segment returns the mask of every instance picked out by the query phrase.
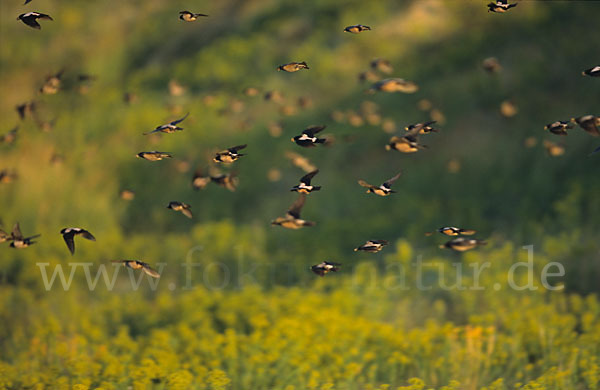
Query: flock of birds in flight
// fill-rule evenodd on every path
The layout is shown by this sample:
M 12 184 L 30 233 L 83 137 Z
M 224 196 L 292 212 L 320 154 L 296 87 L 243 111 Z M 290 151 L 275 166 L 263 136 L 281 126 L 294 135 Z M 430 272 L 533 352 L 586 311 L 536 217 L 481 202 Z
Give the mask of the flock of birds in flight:
M 310 184 L 320 170 L 312 169 L 290 190 L 299 194 L 296 200 L 282 217 L 278 217 L 270 224 L 289 229 L 297 229 L 314 226 L 315 222 L 302 219 L 300 214 L 308 195 L 322 187 Z M 391 137 L 384 149 L 407 153 L 414 153 L 428 147 L 419 142 L 419 136 L 439 132 L 433 126 L 437 121 L 430 121 L 406 126 L 404 135 Z M 439 247 L 461 252 L 467 251 L 487 243 L 483 240 L 466 237 L 475 234 L 476 230 L 448 226 L 439 228 L 437 232 L 454 238 Z M 576 124 L 592 136 L 600 136 L 600 117 L 593 115 L 586 115 L 566 121 L 554 121 L 543 128 L 555 135 L 566 136 L 569 129 L 573 128 L 572 123 Z M 192 180 L 192 186 L 196 189 L 203 189 L 210 181 L 233 191 L 237 184 L 235 174 L 207 174 L 197 171 Z M 415 83 L 398 78 L 388 78 L 374 83 L 369 91 L 414 93 L 418 88 Z M 310 148 L 329 142 L 326 137 L 319 138 L 318 134 L 327 126 L 309 126 L 290 140 L 301 147 Z M 17 249 L 26 248 L 35 243 L 34 239 L 41 235 L 24 237 L 17 221 L 10 234 L 0 229 L 0 243 L 10 241 L 10 247 Z M 78 236 L 94 242 L 96 238 L 87 230 L 75 227 L 68 227 L 60 231 L 71 255 L 75 253 L 75 237 Z M 358 184 L 367 189 L 367 193 L 385 197 L 393 194 L 392 184 L 401 177 L 401 171 L 380 185 L 373 185 L 359 179 Z M 228 148 L 215 154 L 213 161 L 219 164 L 232 164 L 245 155 L 239 151 L 247 148 L 245 144 Z M 38 20 L 53 20 L 51 16 L 37 12 L 26 12 L 16 18 L 32 28 L 41 29 Z M 115 260 L 125 266 L 137 270 L 141 270 L 152 277 L 159 278 L 160 274 L 148 264 L 138 260 Z M 178 125 L 188 117 L 189 113 L 181 118 L 159 126 L 143 135 L 158 133 L 170 134 L 184 129 Z M 310 267 L 313 272 L 321 276 L 339 270 L 341 264 L 325 261 Z M 60 88 L 62 71 L 50 77 L 41 88 L 40 93 L 56 93 Z M 376 253 L 382 250 L 389 242 L 385 240 L 370 240 L 353 250 Z M 505 0 L 498 0 L 487 4 L 488 12 L 503 13 L 519 5 Z M 170 153 L 155 151 L 142 151 L 136 156 L 149 161 L 158 161 L 173 157 Z M 276 70 L 291 73 L 310 68 L 305 61 L 288 63 L 278 66 Z M 179 201 L 171 201 L 166 208 L 179 212 L 189 218 L 193 217 L 190 205 Z M 208 15 L 200 13 L 194 13 L 186 10 L 179 13 L 179 18 L 186 22 L 193 22 Z M 354 34 L 370 31 L 371 27 L 359 24 L 346 27 L 343 31 Z M 495 58 L 487 58 L 483 64 L 484 68 L 492 73 L 501 67 Z M 20 117 L 36 109 L 33 101 L 16 107 Z M 583 76 L 600 77 L 600 65 L 582 71 Z M 0 138 L 0 143 L 9 143 L 14 141 L 17 128 Z M 561 154 L 560 148 L 555 144 L 546 145 L 550 155 Z M 373 67 L 390 67 L 385 61 L 379 60 Z M 11 174 L 5 171 L 0 171 L 0 183 Z M 79 75 L 80 82 L 89 76 Z M 122 193 L 123 198 L 134 195 Z M 600 151 L 600 146 L 591 153 Z M 428 237 L 435 232 L 427 232 Z M 26 0 L 25 5 L 32 0 Z

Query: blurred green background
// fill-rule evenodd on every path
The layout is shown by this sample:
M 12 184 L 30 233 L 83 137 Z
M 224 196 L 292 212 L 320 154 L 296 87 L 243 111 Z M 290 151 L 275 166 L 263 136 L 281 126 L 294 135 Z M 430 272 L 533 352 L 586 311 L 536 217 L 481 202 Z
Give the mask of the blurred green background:
M 519 294 L 487 292 L 477 306 L 461 293 L 437 291 L 360 294 L 362 273 L 379 270 L 378 278 L 386 278 L 385 267 L 402 260 L 406 266 L 416 257 L 445 264 L 502 258 L 489 282 L 496 281 L 522 253 L 521 246 L 532 245 L 541 253 L 536 268 L 557 260 L 567 268 L 560 297 L 566 301 L 590 295 L 592 318 L 599 318 L 595 295 L 600 277 L 600 201 L 599 155 L 588 156 L 600 143 L 578 127 L 562 138 L 544 131 L 546 123 L 599 112 L 599 80 L 582 76 L 580 71 L 598 65 L 600 1 L 522 1 L 507 14 L 487 13 L 484 1 L 352 1 L 227 0 L 193 4 L 181 1 L 77 1 L 35 0 L 26 6 L 17 1 L 2 1 L 0 31 L 1 135 L 19 125 L 17 141 L 0 145 L 0 168 L 17 174 L 15 181 L 0 184 L 0 217 L 7 232 L 18 220 L 25 235 L 42 234 L 37 244 L 20 252 L 0 243 L 1 298 L 0 348 L 5 369 L 18 379 L 54 366 L 50 359 L 37 368 L 25 367 L 23 352 L 51 316 L 58 326 L 48 335 L 84 334 L 99 310 L 114 313 L 102 332 L 113 338 L 125 324 L 141 358 L 146 332 L 182 323 L 190 325 L 187 316 L 163 323 L 129 307 L 132 293 L 148 309 L 158 300 L 190 299 L 191 292 L 180 289 L 186 280 L 181 263 L 189 259 L 207 265 L 217 261 L 227 266 L 231 280 L 244 273 L 240 265 L 259 266 L 247 281 L 258 293 L 232 281 L 223 292 L 202 292 L 216 307 L 253 293 L 265 308 L 277 298 L 292 311 L 305 294 L 321 294 L 326 310 L 337 310 L 329 299 L 351 289 L 354 302 L 345 314 L 423 331 L 428 318 L 461 326 L 473 324 L 471 316 L 482 311 L 493 313 L 482 324 L 500 326 L 493 314 L 503 302 L 520 302 Z M 66 267 L 70 260 L 103 264 L 128 257 L 166 265 L 157 291 L 132 292 L 123 282 L 116 291 L 88 291 L 82 271 L 76 274 L 70 292 L 45 292 L 36 261 Z M 497 371 L 468 379 L 453 370 L 443 375 L 425 358 L 421 367 L 431 366 L 431 374 L 416 370 L 369 376 L 365 367 L 354 380 L 315 379 L 314 387 L 331 383 L 338 388 L 405 384 L 412 375 L 437 388 L 458 379 L 458 388 L 481 388 L 504 376 L 510 385 L 534 379 L 560 365 L 548 357 L 533 361 L 522 358 L 535 368 L 518 377 L 499 362 Z M 289 190 L 304 173 L 285 156 L 289 151 L 303 155 L 321 170 L 312 182 L 324 189 L 309 196 L 301 216 L 317 223 L 315 227 L 292 231 L 269 226 L 271 220 L 284 213 L 297 196 Z M 251 370 L 246 377 L 222 362 L 213 366 L 204 361 L 217 382 L 200 385 L 200 371 L 187 368 L 193 380 L 183 388 L 219 388 L 217 368 L 230 378 L 223 388 L 307 388 L 310 374 L 269 375 L 270 382 Z M 213 152 L 247 142 L 246 156 L 222 172 L 237 172 L 240 185 L 235 193 L 211 184 L 204 190 L 193 191 L 190 182 L 196 168 L 208 169 Z M 420 88 L 415 94 L 366 93 L 371 83 L 358 80 L 374 58 L 389 59 L 394 71 L 389 75 L 376 71 L 377 78 L 399 77 L 416 82 Z M 438 249 L 444 238 L 422 234 L 447 224 L 474 229 L 489 245 L 463 257 Z M 430 148 L 411 155 L 385 151 L 384 144 L 407 125 L 436 118 L 441 132 L 420 138 Z M 124 388 L 135 381 L 123 373 L 101 386 L 91 373 L 79 376 L 64 368 L 35 383 L 55 383 L 59 376 L 71 378 L 63 384 Z M 327 124 L 324 133 L 336 138 L 331 146 L 303 150 L 289 139 L 311 124 Z M 77 253 L 71 258 L 58 231 L 67 226 L 85 227 L 97 237 L 97 243 L 76 241 Z M 401 169 L 404 175 L 393 186 L 398 193 L 384 199 L 366 194 L 356 182 L 359 178 L 378 185 Z M 318 281 L 307 267 L 327 259 L 345 264 L 342 273 Z M 191 112 L 181 133 L 143 137 L 144 132 Z M 351 251 L 368 239 L 388 239 L 394 244 L 381 255 L 366 256 Z M 31 9 L 53 16 L 38 32 L 13 19 Z M 409 298 L 419 304 L 402 309 L 402 314 L 416 319 L 400 325 L 386 312 L 394 302 Z M 46 78 L 64 69 L 61 91 L 51 96 L 37 93 Z M 174 159 L 151 163 L 134 157 L 138 151 L 171 151 Z M 173 199 L 191 204 L 195 217 L 191 220 L 164 207 Z M 275 71 L 278 64 L 305 60 L 311 69 L 291 74 Z M 37 116 L 20 121 L 15 106 L 35 99 Z M 199 283 L 206 274 L 218 285 L 225 277 L 218 267 L 201 268 L 194 274 Z M 155 381 L 140 382 L 139 388 L 165 388 L 177 365 Z M 214 325 L 216 335 L 230 328 L 251 335 L 253 327 L 233 322 Z M 179 20 L 178 11 L 186 9 L 211 15 L 190 24 Z M 562 156 L 549 156 L 542 143 L 552 140 L 566 148 Z M 374 29 L 357 35 L 341 32 L 345 26 L 362 23 Z M 503 69 L 490 75 L 480 63 L 495 56 Z M 533 314 L 554 297 L 536 293 L 531 304 Z M 596 382 L 581 378 L 582 368 L 567 385 L 584 389 Z M 501 114 L 500 105 L 509 100 L 519 110 L 511 118 Z M 578 311 L 567 304 L 555 313 L 557 323 Z M 273 90 L 283 93 L 283 102 L 266 101 L 263 96 Z M 122 200 L 119 194 L 124 188 L 136 192 L 133 201 Z M 38 328 L 15 331 L 32 321 L 41 321 Z M 80 73 L 95 76 L 92 81 L 78 82 Z M 245 88 L 258 88 L 259 96 L 246 96 Z M 595 332 L 592 343 L 597 358 L 599 334 Z M 131 320 L 121 319 L 118 310 L 130 311 Z M 355 308 L 372 306 L 377 315 Z M 25 384 L 14 378 L 8 389 Z M 74 312 L 80 319 L 68 330 Z M 268 129 L 279 123 L 281 134 Z M 435 302 L 447 308 L 435 313 Z M 125 94 L 137 97 L 126 104 Z M 243 310 L 238 302 L 231 311 Z

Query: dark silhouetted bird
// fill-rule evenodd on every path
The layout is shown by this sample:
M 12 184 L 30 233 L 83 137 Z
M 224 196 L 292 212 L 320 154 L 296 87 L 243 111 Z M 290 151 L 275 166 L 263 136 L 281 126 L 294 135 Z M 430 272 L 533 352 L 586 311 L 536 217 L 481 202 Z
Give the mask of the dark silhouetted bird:
M 279 71 L 292 72 L 296 72 L 302 69 L 311 69 L 307 66 L 307 62 L 292 62 L 290 63 L 278 66 L 277 69 Z
M 300 192 L 298 193 L 308 194 L 312 192 L 313 191 L 317 191 L 321 189 L 321 187 L 319 186 L 312 186 L 311 183 L 311 179 L 320 171 L 316 170 L 314 171 L 309 173 L 303 176 L 300 180 L 300 184 L 295 186 L 291 189 L 291 191 Z
M 113 263 L 120 263 L 129 268 L 136 270 L 140 269 L 144 272 L 150 276 L 158 279 L 161 275 L 148 264 L 144 262 L 137 260 L 114 260 Z
M 388 241 L 384 240 L 369 240 L 364 244 L 354 249 L 354 251 L 363 251 L 371 253 L 376 253 L 382 250 L 384 246 L 388 245 L 389 243 Z
M 163 125 L 156 127 L 153 131 L 149 132 L 143 133 L 145 135 L 154 133 L 158 132 L 167 133 L 174 133 L 174 132 L 183 130 L 183 128 L 177 126 L 177 125 L 188 117 L 189 113 L 188 112 L 185 116 L 179 119 Z
M 381 196 L 387 196 L 391 194 L 397 192 L 392 190 L 391 189 L 391 185 L 401 176 L 402 172 L 399 172 L 397 175 L 391 178 L 379 186 L 374 186 L 368 183 L 363 180 L 358 180 L 358 183 L 362 186 L 368 188 L 367 193 L 372 193 Z
M 341 264 L 337 263 L 330 262 L 324 261 L 324 262 L 311 266 L 311 268 L 312 272 L 313 272 L 321 277 L 330 272 L 337 272 L 340 268 Z
M 240 145 L 229 148 L 226 150 L 217 153 L 213 159 L 214 162 L 219 162 L 228 164 L 232 163 L 237 160 L 242 156 L 246 156 L 237 152 L 247 147 L 246 143 L 245 145 Z
M 25 13 L 18 16 L 17 20 L 20 20 L 27 25 L 33 28 L 37 29 L 41 29 L 41 25 L 39 24 L 37 20 L 39 19 L 44 20 L 53 20 L 49 15 L 37 12 L 27 12 L 29 13 Z
M 24 0 L 26 1 L 22 4 L 25 5 L 32 1 L 33 0 Z
M 437 233 L 438 232 L 448 236 L 468 235 L 472 235 L 476 233 L 476 231 L 471 229 L 465 229 L 454 227 L 444 227 L 437 229 Z M 429 236 L 433 234 L 433 232 L 428 232 L 424 234 L 428 236 Z
M 25 238 L 21 232 L 20 227 L 18 221 L 14 226 L 12 232 L 12 241 L 9 247 L 20 249 L 26 248 L 31 245 L 36 242 L 31 240 L 42 235 L 39 234 Z
M 497 0 L 496 3 L 492 2 L 487 5 L 488 7 L 488 12 L 502 13 L 506 12 L 511 8 L 515 7 L 518 5 L 516 3 L 512 4 L 508 4 L 508 0 Z
M 308 227 L 316 225 L 314 222 L 306 221 L 300 218 L 300 214 L 301 210 L 305 203 L 306 195 L 301 193 L 298 198 L 291 206 L 284 217 L 279 217 L 272 221 L 271 224 L 279 226 L 290 229 L 298 229 L 304 227 Z
M 137 157 L 142 158 L 149 161 L 160 161 L 164 159 L 165 158 L 172 158 L 172 155 L 168 153 L 164 152 L 156 151 L 152 151 L 148 152 L 141 152 L 136 155 Z
M 30 101 L 22 104 L 17 105 L 15 108 L 18 114 L 20 119 L 23 120 L 25 119 L 27 115 L 34 115 L 37 107 L 35 102 L 34 101 Z
M 179 14 L 179 18 L 184 21 L 189 22 L 197 21 L 198 17 L 206 17 L 210 16 L 205 14 L 199 13 L 193 13 L 189 11 L 185 10 L 186 11 L 180 11 Z
M 475 248 L 479 246 L 488 244 L 485 241 L 476 239 L 468 239 L 464 237 L 459 237 L 445 243 L 445 244 L 438 246 L 441 248 L 446 248 L 461 252 L 467 251 Z
M 313 147 L 317 144 L 321 144 L 326 142 L 328 140 L 325 138 L 319 138 L 314 135 L 318 133 L 326 128 L 325 124 L 320 126 L 312 126 L 302 131 L 301 135 L 295 136 L 290 140 L 294 142 L 298 145 L 304 147 Z
M 74 254 L 75 250 L 74 237 L 78 235 L 88 240 L 96 241 L 95 237 L 88 231 L 84 229 L 70 227 L 72 228 L 63 228 L 60 232 L 63 236 L 63 238 L 68 248 L 72 255 Z
M 180 212 L 184 215 L 189 218 L 192 218 L 193 216 L 190 205 L 182 202 L 176 201 L 171 201 L 166 207 L 175 211 L 179 211 Z
M 595 67 L 588 69 L 584 70 L 581 75 L 595 77 L 599 77 L 600 75 L 600 66 L 595 66 Z
M 567 129 L 571 129 L 573 127 L 566 121 L 555 121 L 555 122 L 548 124 L 544 127 L 544 129 L 549 131 L 554 134 L 564 136 L 568 135 L 567 133 Z
M 345 27 L 343 31 L 346 32 L 357 34 L 364 31 L 370 31 L 371 29 L 371 27 L 359 24 L 358 25 L 354 25 Z
M 593 115 L 585 115 L 580 117 L 571 119 L 572 122 L 576 123 L 584 130 L 588 133 L 593 136 L 600 136 L 600 130 L 599 132 L 600 122 L 600 117 Z

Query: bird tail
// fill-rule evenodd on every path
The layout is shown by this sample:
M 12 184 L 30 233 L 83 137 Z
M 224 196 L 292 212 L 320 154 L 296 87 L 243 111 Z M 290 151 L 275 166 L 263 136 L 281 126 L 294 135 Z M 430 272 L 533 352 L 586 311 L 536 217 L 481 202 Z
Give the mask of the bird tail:
M 299 63 L 302 65 L 305 65 L 303 66 L 307 69 L 310 69 L 305 61 Z
M 471 229 L 462 229 L 460 232 L 461 234 L 466 235 L 472 235 L 476 233 L 476 231 Z
M 321 188 L 321 186 L 313 186 L 313 189 L 311 190 L 315 191 L 319 191 Z
M 320 143 L 318 144 L 324 143 L 328 140 L 324 138 L 317 138 L 318 139 L 314 142 L 316 143 Z

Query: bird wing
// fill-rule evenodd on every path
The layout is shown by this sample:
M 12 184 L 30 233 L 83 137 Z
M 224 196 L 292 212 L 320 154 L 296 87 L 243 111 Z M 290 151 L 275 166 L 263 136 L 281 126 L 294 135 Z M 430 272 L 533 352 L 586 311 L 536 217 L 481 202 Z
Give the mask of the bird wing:
M 82 229 L 80 233 L 79 234 L 84 238 L 91 241 L 96 241 L 95 237 L 89 232 L 86 230 Z
M 297 219 L 301 218 L 300 217 L 300 212 L 302 208 L 304 205 L 306 198 L 304 194 L 301 194 L 295 202 L 289 208 L 287 213 L 291 216 Z
M 364 187 L 369 188 L 376 188 L 376 187 L 368 183 L 363 180 L 358 180 L 358 184 Z
M 402 172 L 399 172 L 398 174 L 393 177 L 389 179 L 385 182 L 384 181 L 383 186 L 389 189 L 393 183 L 394 182 L 401 176 Z
M 170 124 L 174 126 L 181 122 L 187 118 L 189 114 L 189 111 L 185 116 L 177 120 L 170 122 Z
M 427 126 L 427 123 L 420 123 L 416 125 L 411 129 L 406 132 L 404 136 L 407 137 L 413 137 L 417 136 L 422 129 L 426 126 Z
M 197 16 L 202 16 L 207 17 L 210 15 L 199 13 L 195 13 L 194 16 L 199 17 Z
M 151 276 L 151 277 L 158 278 L 160 277 L 160 274 L 146 263 L 140 262 L 142 266 L 142 270 L 147 274 Z
M 73 255 L 75 251 L 74 238 L 74 233 L 72 230 L 71 232 L 63 234 L 63 238 L 68 248 L 72 255 Z
M 24 23 L 31 27 L 38 29 L 41 29 L 41 26 L 34 17 L 26 17 L 22 19 L 21 19 Z
M 158 132 L 162 131 L 164 127 L 162 126 L 158 126 L 157 128 L 149 132 L 142 133 L 144 134 L 142 135 L 147 135 Z
M 311 126 L 306 129 L 301 132 L 311 137 L 323 130 L 328 126 L 325 125 L 322 125 L 318 126 Z
M 590 155 L 600 152 L 600 147 L 597 147 Z
M 327 265 L 336 266 L 340 266 L 343 265 L 339 263 L 329 262 L 325 261 L 324 264 Z
M 191 218 L 193 217 L 193 215 L 188 205 L 188 208 L 184 207 L 181 211 L 186 217 Z
M 40 19 L 49 20 L 53 20 L 52 17 L 46 14 L 39 13 L 37 17 L 35 18 Z
M 247 147 L 247 144 L 242 144 L 244 145 L 240 145 L 229 148 L 228 151 L 234 153 Z
M 19 223 L 17 222 L 14 226 L 12 231 L 12 235 L 14 239 L 23 239 L 23 236 L 20 229 Z
M 309 173 L 303 176 L 300 180 L 300 182 L 305 184 L 306 185 L 310 185 L 311 181 L 311 180 L 319 171 L 320 170 L 316 170 L 314 171 Z

